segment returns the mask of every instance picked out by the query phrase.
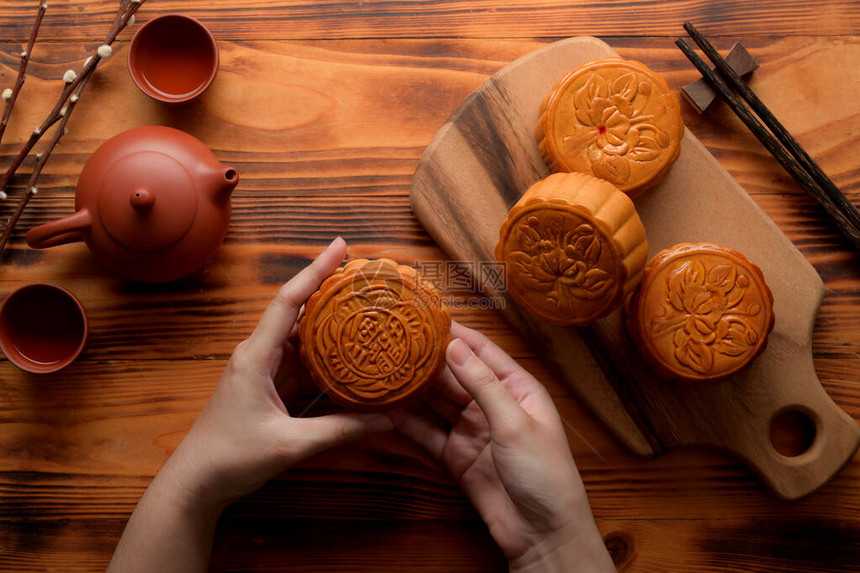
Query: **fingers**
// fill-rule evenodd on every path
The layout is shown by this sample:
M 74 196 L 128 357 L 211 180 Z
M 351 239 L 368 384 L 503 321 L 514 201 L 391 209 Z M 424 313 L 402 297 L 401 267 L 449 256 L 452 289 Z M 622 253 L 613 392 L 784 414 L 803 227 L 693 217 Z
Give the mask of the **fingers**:
M 455 404 L 464 407 L 472 401 L 472 397 L 462 386 L 453 374 L 450 369 L 446 366 L 439 377 L 436 384 L 436 388 L 439 394 Z
M 326 278 L 336 269 L 344 258 L 346 251 L 346 242 L 339 236 L 307 267 L 302 270 L 283 286 L 267 308 L 253 333 L 249 339 L 247 351 L 257 360 L 266 360 L 281 349 L 294 326 L 301 307 Z
M 299 382 L 300 360 L 293 344 L 288 342 L 284 347 L 284 352 L 278 369 L 273 379 L 275 388 L 282 401 L 285 405 L 292 401 L 299 393 Z
M 454 337 L 463 340 L 481 360 L 491 368 L 500 379 L 507 375 L 522 370 L 521 366 L 511 357 L 494 343 L 487 336 L 452 320 L 451 332 Z
M 478 404 L 486 417 L 494 436 L 513 428 L 521 427 L 527 420 L 528 416 L 500 381 L 492 369 L 482 361 L 462 339 L 456 338 L 448 345 L 446 356 L 450 370 Z
M 380 414 L 368 414 L 341 413 L 312 418 L 290 419 L 286 422 L 292 426 L 284 433 L 288 442 L 287 446 L 290 450 L 289 455 L 304 459 L 323 451 L 355 441 L 369 434 L 382 433 L 392 430 L 394 426 L 393 422 L 387 417 Z M 301 444 L 298 452 L 294 451 L 298 432 L 301 436 Z
M 481 333 L 454 322 L 451 329 L 452 334 L 466 342 L 473 351 L 496 375 L 502 382 L 506 389 L 515 397 L 516 401 L 524 405 L 523 400 L 531 396 L 537 396 L 542 398 L 543 402 L 548 402 L 550 408 L 555 409 L 551 399 L 545 387 L 503 350 Z
M 421 399 L 430 409 L 447 422 L 449 426 L 454 424 L 459 418 L 463 412 L 463 408 L 453 403 L 437 392 L 431 392 L 424 395 Z
M 397 430 L 402 434 L 425 448 L 434 458 L 441 460 L 448 437 L 446 432 L 426 418 L 402 409 L 398 409 L 387 413 Z

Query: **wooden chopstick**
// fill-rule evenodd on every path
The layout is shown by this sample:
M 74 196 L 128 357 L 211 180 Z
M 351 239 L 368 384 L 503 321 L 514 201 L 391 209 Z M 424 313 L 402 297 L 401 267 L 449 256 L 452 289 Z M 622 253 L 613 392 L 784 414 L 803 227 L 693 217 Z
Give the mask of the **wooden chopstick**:
M 714 72 L 682 38 L 676 38 L 676 44 L 704 77 L 708 79 L 727 104 L 785 169 L 794 177 L 812 199 L 822 206 L 840 230 L 856 248 L 860 249 L 860 212 L 823 172 L 745 83 L 730 68 L 711 45 L 687 22 L 684 27 L 699 44 L 712 60 L 720 73 Z M 732 81 L 738 91 L 750 104 L 768 126 L 763 125 L 733 92 L 721 74 L 729 78 L 733 75 L 737 82 Z
M 825 173 L 744 81 L 728 64 L 711 44 L 694 26 L 691 22 L 687 21 L 682 25 L 691 37 L 717 68 L 720 74 L 749 105 L 759 117 L 788 150 L 803 166 L 825 192 L 838 202 L 840 198 L 852 205 Z

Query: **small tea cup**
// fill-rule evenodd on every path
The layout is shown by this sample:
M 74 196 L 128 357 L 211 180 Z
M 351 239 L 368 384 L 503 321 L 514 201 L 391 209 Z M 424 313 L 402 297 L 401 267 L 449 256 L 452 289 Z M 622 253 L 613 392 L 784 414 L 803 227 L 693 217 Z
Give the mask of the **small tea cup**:
M 183 103 L 191 101 L 201 95 L 213 81 L 219 66 L 219 57 L 217 43 L 209 30 L 198 20 L 182 14 L 166 14 L 149 20 L 136 31 L 130 43 L 128 55 L 128 68 L 132 79 L 139 89 L 156 100 L 168 103 Z
M 88 321 L 84 307 L 77 298 L 68 291 L 55 285 L 36 283 L 14 290 L 0 305 L 0 347 L 10 362 L 25 371 L 38 374 L 55 372 L 74 362 L 85 346 L 88 329 Z

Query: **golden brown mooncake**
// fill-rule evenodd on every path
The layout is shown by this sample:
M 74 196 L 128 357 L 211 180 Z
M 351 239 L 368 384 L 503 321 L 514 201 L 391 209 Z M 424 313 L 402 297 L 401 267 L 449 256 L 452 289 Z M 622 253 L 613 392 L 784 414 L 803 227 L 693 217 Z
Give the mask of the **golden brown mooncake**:
M 495 248 L 495 258 L 506 263 L 508 280 L 507 287 L 513 298 L 533 315 L 552 323 L 563 325 L 586 325 L 616 309 L 638 283 L 647 260 L 648 247 L 645 230 L 630 198 L 608 182 L 583 173 L 555 173 L 531 186 L 510 211 L 500 230 L 500 239 Z
M 679 101 L 664 79 L 639 62 L 614 57 L 587 63 L 564 76 L 551 91 L 543 103 L 536 131 L 540 151 L 547 165 L 554 171 L 587 173 L 608 181 L 633 198 L 659 184 L 680 153 L 680 145 L 684 130 Z
M 656 254 L 646 269 L 639 289 L 629 302 L 626 319 L 628 330 L 642 355 L 662 377 L 682 381 L 715 381 L 731 375 L 742 369 L 763 351 L 774 324 L 773 297 L 760 269 L 737 251 L 712 244 L 680 244 Z
M 441 372 L 445 365 L 445 353 L 450 337 L 451 319 L 434 287 L 423 283 L 415 270 L 386 259 L 373 260 L 357 259 L 348 263 L 323 282 L 319 290 L 309 298 L 299 325 L 300 355 L 315 383 L 337 403 L 350 408 L 367 410 L 388 408 L 420 394 Z

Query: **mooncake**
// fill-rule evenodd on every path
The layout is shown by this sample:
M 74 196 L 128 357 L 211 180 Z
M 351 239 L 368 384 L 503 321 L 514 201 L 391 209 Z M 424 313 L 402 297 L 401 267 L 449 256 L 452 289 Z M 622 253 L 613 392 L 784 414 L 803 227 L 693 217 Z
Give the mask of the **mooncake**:
M 633 198 L 658 184 L 678 157 L 684 130 L 679 101 L 664 79 L 639 62 L 614 57 L 587 63 L 564 76 L 553 88 L 543 103 L 536 131 L 540 152 L 548 166 L 554 171 L 587 173 L 608 181 Z
M 639 289 L 628 305 L 626 319 L 628 331 L 642 355 L 663 378 L 683 381 L 716 381 L 740 371 L 765 349 L 768 336 L 774 326 L 773 297 L 760 269 L 737 251 L 712 244 L 680 244 L 657 254 L 647 266 Z
M 638 283 L 647 260 L 648 246 L 644 227 L 630 198 L 608 182 L 583 173 L 555 173 L 531 186 L 509 212 L 500 229 L 500 238 L 495 249 L 495 258 L 505 263 L 507 270 L 507 288 L 512 297 L 534 316 L 555 324 L 566 325 L 586 325 L 616 309 Z
M 434 287 L 422 280 L 415 270 L 386 259 L 373 260 L 358 259 L 351 261 L 324 281 L 319 290 L 309 298 L 299 323 L 300 355 L 313 380 L 334 402 L 350 408 L 368 410 L 388 408 L 417 396 L 435 380 L 445 366 L 445 353 L 450 337 L 451 319 Z

